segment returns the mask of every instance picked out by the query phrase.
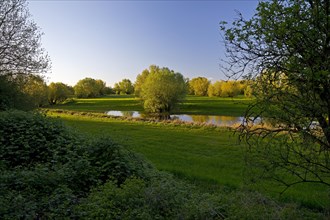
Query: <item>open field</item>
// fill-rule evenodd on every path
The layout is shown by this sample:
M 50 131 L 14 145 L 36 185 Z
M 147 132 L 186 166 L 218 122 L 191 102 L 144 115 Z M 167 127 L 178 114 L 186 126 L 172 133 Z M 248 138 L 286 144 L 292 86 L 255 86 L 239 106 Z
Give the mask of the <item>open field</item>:
M 49 113 L 53 116 L 59 116 L 68 125 L 84 135 L 94 137 L 109 136 L 117 142 L 141 154 L 154 164 L 158 169 L 168 171 L 177 175 L 182 178 L 186 178 L 198 182 L 207 187 L 211 185 L 226 186 L 236 189 L 247 186 L 244 185 L 244 146 L 238 143 L 237 137 L 230 130 L 225 128 L 203 127 L 190 125 L 135 121 L 126 120 L 111 118 L 93 117 L 81 115 L 74 115 L 62 113 Z M 280 199 L 293 201 L 304 204 L 310 207 L 327 207 L 329 199 L 326 188 L 313 185 L 302 185 L 288 190 Z M 270 185 L 259 185 L 252 188 L 277 198 L 280 192 L 283 188 Z
M 251 99 L 241 98 L 228 98 L 210 97 L 188 96 L 186 100 L 180 105 L 178 110 L 172 113 L 179 114 L 204 115 L 212 115 L 235 116 L 243 116 L 246 108 L 249 103 L 251 103 Z M 88 99 L 73 99 L 73 101 L 65 104 L 53 106 L 55 108 L 75 111 L 96 112 L 104 112 L 112 110 L 125 111 L 136 111 L 143 112 L 143 107 L 141 101 L 133 96 L 117 95 L 107 96 L 107 97 Z

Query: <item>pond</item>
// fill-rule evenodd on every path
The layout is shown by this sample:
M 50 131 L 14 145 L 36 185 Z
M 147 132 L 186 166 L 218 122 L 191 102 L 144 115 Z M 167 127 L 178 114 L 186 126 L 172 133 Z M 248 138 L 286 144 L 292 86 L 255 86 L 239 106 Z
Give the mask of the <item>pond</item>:
M 230 126 L 242 124 L 244 120 L 244 117 L 225 116 L 205 115 L 193 115 L 181 114 L 177 114 L 175 115 L 170 115 L 169 121 L 170 120 L 179 120 L 187 122 L 204 123 L 211 124 L 219 126 Z M 148 118 L 148 116 L 138 113 L 140 112 L 134 111 L 109 111 L 105 113 L 108 115 L 115 116 L 119 116 L 137 118 Z M 257 124 L 260 120 L 256 120 Z

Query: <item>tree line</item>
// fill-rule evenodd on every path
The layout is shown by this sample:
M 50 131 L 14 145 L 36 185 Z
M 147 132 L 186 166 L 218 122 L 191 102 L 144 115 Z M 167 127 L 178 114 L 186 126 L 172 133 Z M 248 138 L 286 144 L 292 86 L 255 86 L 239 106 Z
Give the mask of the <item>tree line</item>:
M 190 80 L 181 76 L 172 80 L 162 80 L 157 83 L 158 78 L 164 78 L 164 72 L 174 72 L 166 67 L 162 68 L 152 65 L 137 76 L 136 80 L 133 84 L 128 78 L 114 84 L 113 88 L 106 85 L 104 81 L 99 79 L 95 79 L 87 77 L 78 81 L 75 86 L 70 86 L 61 82 L 51 82 L 48 86 L 43 77 L 35 74 L 4 75 L 0 76 L 1 89 L 0 94 L 1 99 L 0 104 L 0 109 L 6 109 L 15 107 L 15 103 L 20 103 L 20 105 L 26 109 L 30 109 L 35 108 L 62 103 L 68 99 L 73 97 L 82 98 L 93 98 L 111 94 L 119 94 L 134 95 L 141 98 L 145 97 L 147 88 L 142 89 L 147 76 L 152 73 L 148 83 L 148 87 L 152 88 L 154 83 L 159 84 L 160 87 L 163 87 L 162 92 L 166 94 L 165 89 L 168 90 L 172 89 L 174 94 L 178 93 L 175 88 L 169 86 L 178 83 L 182 83 L 182 87 L 185 91 L 184 94 L 214 97 L 233 97 L 244 94 L 247 98 L 252 96 L 251 81 L 243 80 L 239 80 L 217 81 L 213 83 L 205 77 L 198 77 Z M 179 82 L 174 81 L 179 79 Z

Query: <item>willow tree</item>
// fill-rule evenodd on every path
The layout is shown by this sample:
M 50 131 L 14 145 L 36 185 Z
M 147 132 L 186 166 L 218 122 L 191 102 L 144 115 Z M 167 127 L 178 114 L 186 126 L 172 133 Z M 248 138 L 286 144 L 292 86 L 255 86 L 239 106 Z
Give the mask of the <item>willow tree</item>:
M 208 89 L 210 85 L 210 80 L 204 77 L 197 77 L 195 78 L 194 78 L 189 81 L 189 86 L 191 87 L 191 91 L 192 89 L 194 95 L 202 96 L 206 96 L 208 91 Z
M 148 75 L 145 80 L 142 86 L 141 93 L 141 97 L 143 101 L 145 110 L 150 113 L 163 114 L 170 114 L 184 98 L 186 94 L 187 90 L 187 85 L 185 80 L 182 74 L 174 72 L 174 71 L 167 68 L 157 68 L 152 69 Z
M 241 14 L 230 26 L 225 22 L 221 22 L 221 28 L 224 32 L 224 37 L 228 59 L 223 64 L 223 69 L 231 76 L 244 76 L 257 81 L 254 90 L 256 97 L 256 101 L 249 109 L 246 114 L 247 118 L 259 116 L 272 121 L 273 127 L 259 127 L 246 124 L 242 127 L 242 135 L 249 144 L 247 163 L 261 172 L 263 178 L 271 178 L 283 183 L 288 187 L 299 183 L 308 182 L 320 183 L 330 186 L 330 126 L 329 122 L 330 114 L 330 0 L 289 0 L 285 1 L 273 0 L 259 3 L 254 16 L 246 21 Z

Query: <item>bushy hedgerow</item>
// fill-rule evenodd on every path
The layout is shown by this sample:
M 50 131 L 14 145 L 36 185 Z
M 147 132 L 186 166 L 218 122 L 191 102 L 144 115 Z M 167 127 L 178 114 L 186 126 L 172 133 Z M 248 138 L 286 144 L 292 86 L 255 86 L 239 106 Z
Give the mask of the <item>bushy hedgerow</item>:
M 109 181 L 103 185 L 94 189 L 91 193 L 88 198 L 84 199 L 81 204 L 76 207 L 77 217 L 84 219 L 173 219 L 223 219 L 221 204 L 217 197 L 212 195 L 199 193 L 194 187 L 186 183 L 174 179 L 171 175 L 164 173 L 155 173 L 154 177 L 148 181 L 137 178 L 128 178 L 119 188 L 115 181 Z
M 82 198 L 87 196 L 91 188 L 113 178 L 119 185 L 127 178 L 133 175 L 145 180 L 148 176 L 147 171 L 153 168 L 134 154 L 108 139 L 104 139 L 89 141 L 70 131 L 59 121 L 37 113 L 29 113 L 18 111 L 10 111 L 8 112 L 0 112 L 0 169 L 1 173 L 0 180 L 0 219 L 27 218 L 59 218 L 71 216 L 73 208 Z

